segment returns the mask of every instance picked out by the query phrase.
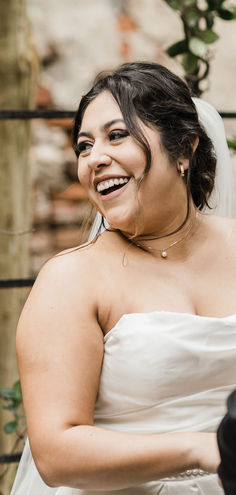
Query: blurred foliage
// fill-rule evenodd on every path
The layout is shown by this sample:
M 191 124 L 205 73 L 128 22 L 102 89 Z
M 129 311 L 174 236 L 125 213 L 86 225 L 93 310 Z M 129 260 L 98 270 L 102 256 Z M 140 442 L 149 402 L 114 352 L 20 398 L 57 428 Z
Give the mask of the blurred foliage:
M 194 95 L 199 97 L 202 93 L 201 82 L 206 79 L 209 73 L 210 65 L 210 60 L 212 56 L 209 46 L 217 41 L 219 36 L 214 30 L 215 21 L 217 17 L 227 21 L 236 20 L 236 6 L 229 3 L 228 0 L 164 0 L 172 9 L 177 11 L 183 24 L 184 35 L 183 39 L 171 45 L 167 50 L 167 54 L 171 57 L 180 56 L 182 65 L 185 73 L 185 78 Z
M 8 411 L 13 416 L 11 420 L 5 423 L 4 428 L 4 432 L 7 434 L 15 434 L 15 441 L 12 448 L 10 454 L 15 452 L 20 442 L 25 439 L 26 431 L 26 427 L 25 416 L 23 408 L 23 403 L 21 387 L 19 379 L 17 380 L 11 388 L 5 388 L 0 390 L 0 409 Z
M 7 435 L 16 432 L 22 439 L 22 422 L 24 415 L 22 412 L 22 394 L 21 387 L 19 379 L 11 388 L 5 388 L 0 390 L 0 409 L 8 410 L 13 416 L 13 420 L 7 422 L 4 426 L 4 431 Z
M 5 410 L 10 412 L 13 417 L 10 421 L 6 422 L 4 426 L 4 432 L 9 435 L 10 434 L 15 434 L 15 440 L 12 447 L 10 452 L 7 454 L 14 454 L 17 449 L 19 444 L 25 439 L 26 433 L 26 428 L 25 417 L 23 409 L 23 404 L 21 387 L 20 382 L 18 379 L 11 388 L 5 388 L 0 390 L 0 409 Z M 10 465 L 9 463 L 6 468 L 2 471 L 0 477 L 1 482 L 9 470 Z
M 235 153 L 236 151 L 236 136 L 232 137 L 234 138 L 228 139 L 227 138 L 228 147 L 234 151 Z
M 13 416 L 11 420 L 5 423 L 4 428 L 4 432 L 9 435 L 10 434 L 15 434 L 15 440 L 9 454 L 14 454 L 17 449 L 19 444 L 25 439 L 26 433 L 26 426 L 25 417 L 23 409 L 23 403 L 21 387 L 19 379 L 17 380 L 11 388 L 5 388 L 0 390 L 0 409 L 8 411 Z M 0 476 L 1 481 L 9 470 L 9 464 Z

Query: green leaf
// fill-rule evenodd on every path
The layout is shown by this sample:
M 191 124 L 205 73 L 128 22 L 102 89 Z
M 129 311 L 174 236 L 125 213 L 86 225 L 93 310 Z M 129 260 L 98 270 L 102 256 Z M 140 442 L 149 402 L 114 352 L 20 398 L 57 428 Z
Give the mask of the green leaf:
M 168 5 L 175 10 L 181 10 L 181 0 L 165 0 Z
M 195 0 L 184 0 L 183 2 L 184 6 L 188 7 L 191 6 L 195 6 L 197 5 L 197 1 Z
M 193 74 L 197 68 L 198 62 L 198 58 L 194 55 L 191 53 L 185 53 L 182 58 L 182 65 L 186 74 Z
M 16 414 L 19 408 L 19 404 L 15 404 L 17 405 L 8 406 L 8 410 L 12 412 L 14 414 Z
M 233 139 L 227 139 L 227 141 L 229 148 L 236 150 L 236 137 L 231 138 Z
M 14 384 L 12 388 L 13 388 L 13 389 L 16 393 L 17 394 L 17 398 L 21 399 L 22 401 L 22 391 L 21 387 L 20 380 L 17 380 Z
M 0 397 L 4 398 L 5 399 L 12 399 L 16 398 L 16 391 L 12 389 L 8 388 L 4 388 L 6 389 L 1 389 L 0 392 Z
M 207 0 L 207 2 L 209 9 L 210 10 L 212 11 L 217 10 L 219 9 L 224 0 Z
M 211 12 L 207 12 L 205 15 L 206 24 L 208 29 L 212 28 L 212 27 L 214 24 L 214 17 L 212 13 Z
M 194 7 L 191 7 L 187 9 L 185 13 L 185 18 L 187 21 L 190 27 L 193 27 L 197 25 L 201 17 L 201 13 L 200 10 Z
M 6 434 L 10 434 L 16 431 L 18 427 L 18 422 L 16 421 L 12 421 L 7 423 L 4 425 L 4 431 Z
M 225 8 L 220 8 L 220 10 L 219 8 L 217 12 L 219 16 L 219 17 L 225 20 L 232 20 L 236 17 L 234 17 L 234 12 L 229 10 Z
M 209 44 L 213 43 L 219 39 L 219 38 L 218 34 L 213 31 L 214 30 L 208 29 L 204 31 L 199 31 L 198 34 L 198 38 L 200 38 L 204 43 Z
M 207 51 L 207 47 L 205 43 L 201 40 L 196 37 L 193 37 L 189 42 L 189 48 L 190 52 L 198 57 L 203 57 L 206 55 Z
M 186 40 L 182 40 L 180 41 L 175 43 L 169 47 L 166 51 L 166 52 L 170 57 L 174 57 L 185 52 L 186 52 L 187 48 L 187 42 Z

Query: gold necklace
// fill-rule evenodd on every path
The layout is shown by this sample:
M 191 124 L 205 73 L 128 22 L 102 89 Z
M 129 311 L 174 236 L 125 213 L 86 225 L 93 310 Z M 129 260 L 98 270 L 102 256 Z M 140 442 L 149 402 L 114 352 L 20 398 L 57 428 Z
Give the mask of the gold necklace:
M 181 242 L 189 235 L 193 228 L 195 224 L 196 218 L 196 214 L 194 218 L 194 219 L 189 228 L 181 238 L 173 242 L 169 245 L 166 247 L 162 249 L 158 249 L 150 246 L 147 246 L 147 249 L 151 251 L 158 251 L 163 259 L 166 259 L 168 256 L 167 250 Z M 137 246 L 143 248 L 141 249 L 145 249 L 144 247 L 138 244 L 136 244 Z

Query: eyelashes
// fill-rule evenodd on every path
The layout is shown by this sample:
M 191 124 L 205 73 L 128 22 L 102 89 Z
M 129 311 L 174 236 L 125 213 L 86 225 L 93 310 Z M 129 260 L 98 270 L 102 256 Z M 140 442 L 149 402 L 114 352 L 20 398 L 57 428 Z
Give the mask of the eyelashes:
M 74 145 L 74 150 L 77 157 L 79 157 L 81 153 L 82 154 L 86 154 L 93 145 L 93 142 L 89 141 L 81 141 L 81 142 Z M 126 130 L 113 130 L 108 134 L 108 138 L 110 142 L 117 141 L 128 136 L 129 136 L 129 132 Z
M 114 130 L 113 132 L 112 130 L 110 134 L 109 132 L 109 139 L 111 140 L 115 140 L 123 138 L 128 136 L 129 134 L 127 130 Z
M 91 147 L 92 146 L 91 143 L 87 142 L 84 141 L 84 142 L 79 143 L 74 145 L 74 150 L 76 154 L 77 157 L 79 157 L 82 152 L 83 154 L 83 152 L 88 150 L 90 146 Z

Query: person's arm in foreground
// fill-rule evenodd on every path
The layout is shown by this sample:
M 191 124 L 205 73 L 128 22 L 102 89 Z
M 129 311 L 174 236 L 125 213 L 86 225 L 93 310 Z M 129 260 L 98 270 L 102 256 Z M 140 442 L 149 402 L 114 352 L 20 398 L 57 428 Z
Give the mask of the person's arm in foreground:
M 234 495 L 236 492 L 236 390 L 234 390 L 229 396 L 227 400 L 227 412 L 221 422 L 218 428 L 217 435 L 217 439 L 221 458 L 221 462 L 218 468 L 218 473 L 224 489 L 226 495 Z
M 69 259 L 76 255 L 76 260 L 68 262 L 68 256 L 64 255 L 53 259 L 43 269 L 29 297 L 19 323 L 17 338 L 17 347 L 30 444 L 37 467 L 43 479 L 50 486 L 66 486 L 91 489 L 119 489 L 153 480 L 192 468 L 198 467 L 214 473 L 219 462 L 216 438 L 213 433 L 184 433 L 153 435 L 140 435 L 115 432 L 98 428 L 93 426 L 93 415 L 103 357 L 103 335 L 97 320 L 96 296 L 92 284 L 92 275 L 88 276 L 93 270 L 86 269 L 87 262 L 82 254 L 69 255 Z

